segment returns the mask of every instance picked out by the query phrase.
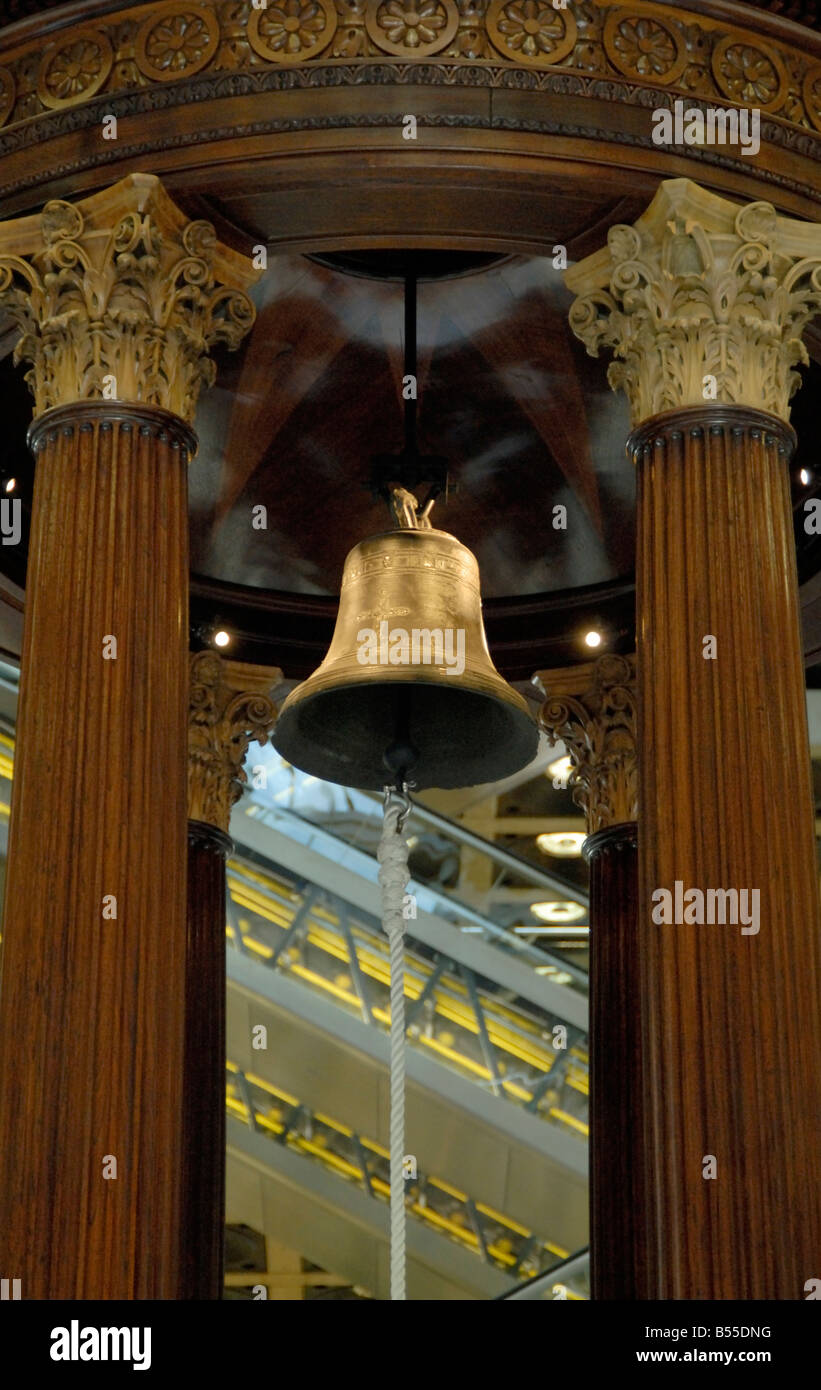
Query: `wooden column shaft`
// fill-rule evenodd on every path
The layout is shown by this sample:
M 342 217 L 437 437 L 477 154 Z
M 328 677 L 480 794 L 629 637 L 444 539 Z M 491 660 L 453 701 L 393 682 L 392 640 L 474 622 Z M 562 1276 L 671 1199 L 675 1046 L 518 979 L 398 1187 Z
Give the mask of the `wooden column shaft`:
M 582 850 L 590 866 L 589 920 L 590 924 L 590 1172 L 589 1195 L 592 1298 L 597 1299 L 635 1298 L 641 1271 L 642 1191 L 637 1172 L 641 1132 L 641 1088 L 637 942 L 636 771 L 636 690 L 634 657 L 605 653 L 593 662 L 564 670 L 538 672 L 535 681 L 547 697 L 540 713 L 541 724 L 553 742 L 563 741 L 572 761 L 573 798 L 584 812 L 589 833 Z
M 590 867 L 590 922 L 591 944 L 590 981 L 590 1211 L 591 1297 L 595 1300 L 633 1300 L 640 1297 L 645 1282 L 644 1233 L 645 1204 L 642 1161 L 642 1089 L 637 906 L 637 828 L 634 822 L 610 826 L 588 837 L 583 850 Z
M 821 1253 L 821 956 L 813 810 L 788 463 L 796 438 L 787 420 L 807 354 L 802 335 L 821 307 L 821 225 L 783 217 L 764 200 L 741 205 L 684 179 L 664 180 L 637 222 L 610 227 L 606 246 L 566 270 L 565 283 L 577 294 L 568 318 L 591 355 L 613 349 L 607 380 L 627 395 L 635 428 L 629 443 L 637 469 L 637 664 L 639 684 L 639 941 L 643 1056 L 647 1287 L 649 1299 L 803 1299 Z
M 4 1157 L 0 1199 L 0 1266 L 5 1276 L 21 1277 L 23 1298 L 174 1298 L 179 1284 L 182 998 L 185 985 L 185 740 L 187 705 L 187 459 L 195 438 L 179 418 L 155 407 L 97 402 L 60 407 L 35 422 L 31 434 L 37 457 L 27 584 L 21 691 L 6 882 L 0 1047 L 0 1126 Z M 117 659 L 104 659 L 104 638 L 117 640 Z M 103 917 L 105 895 L 116 897 L 116 918 Z M 103 1178 L 108 1155 L 116 1158 L 116 1177 Z
M 218 343 L 236 349 L 255 318 L 246 290 L 258 276 L 247 257 L 219 241 L 210 222 L 188 219 L 153 175 L 135 172 L 75 203 L 53 200 L 40 212 L 0 224 L 0 305 L 20 333 L 14 359 L 26 361 L 37 418 L 29 437 L 38 455 L 30 537 L 17 751 L 9 840 L 3 979 L 0 995 L 0 1267 L 5 1277 L 21 1277 L 23 1298 L 175 1298 L 180 1296 L 180 1198 L 186 981 L 186 749 L 189 693 L 187 464 L 196 443 L 190 426 L 200 394 L 216 377 L 210 350 Z
M 788 467 L 794 432 L 775 417 L 738 406 L 675 411 L 650 421 L 630 437 L 638 474 L 637 622 L 640 737 L 639 921 L 647 1098 L 648 1296 L 653 1298 L 798 1299 L 817 1270 L 821 1244 L 821 966 L 813 808 Z M 677 880 L 684 888 L 758 890 L 761 930 L 744 936 L 739 925 L 657 925 L 651 917 L 655 889 L 673 890 Z M 708 1155 L 716 1159 L 716 1179 L 702 1176 Z M 706 636 L 716 638 L 715 659 L 704 659 Z
M 189 668 L 188 779 L 188 929 L 185 1003 L 185 1104 L 183 1158 L 183 1214 L 181 1230 L 185 1299 L 219 1299 L 222 1292 L 225 1194 L 226 924 L 226 856 L 233 851 L 228 830 L 231 812 L 247 782 L 243 764 L 252 738 L 265 744 L 276 721 L 276 708 L 269 696 L 281 677 L 281 671 L 228 660 L 209 648 L 190 655 Z
M 184 1135 L 182 1155 L 183 1212 L 181 1225 L 183 1278 L 181 1298 L 215 1300 L 221 1298 L 224 1257 L 225 1165 L 225 1082 L 226 1032 L 225 1028 L 226 856 L 233 848 L 229 837 L 214 827 L 198 821 L 188 821 L 188 910 L 185 1021 L 185 1060 Z

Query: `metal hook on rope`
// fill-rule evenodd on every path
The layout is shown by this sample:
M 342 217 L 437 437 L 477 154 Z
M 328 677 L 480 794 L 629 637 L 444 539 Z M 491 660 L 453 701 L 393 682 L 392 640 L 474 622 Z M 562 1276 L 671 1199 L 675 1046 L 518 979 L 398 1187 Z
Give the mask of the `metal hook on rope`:
M 413 804 L 408 791 L 415 786 L 415 782 L 406 782 L 397 777 L 396 785 L 385 784 L 383 795 L 383 812 L 386 814 L 392 804 L 399 803 L 400 808 L 396 824 L 396 830 L 398 834 L 402 834 L 406 822 L 413 808 Z

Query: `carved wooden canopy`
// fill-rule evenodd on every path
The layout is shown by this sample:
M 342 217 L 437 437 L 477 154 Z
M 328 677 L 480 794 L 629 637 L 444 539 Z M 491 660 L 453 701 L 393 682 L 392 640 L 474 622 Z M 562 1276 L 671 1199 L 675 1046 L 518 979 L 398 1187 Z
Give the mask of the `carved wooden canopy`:
M 789 218 L 821 221 L 821 35 L 795 22 L 808 12 L 732 1 L 570 0 L 563 10 L 544 0 L 428 0 L 412 9 L 401 0 L 292 0 L 257 10 L 249 0 L 165 0 L 147 5 L 88 0 L 61 6 L 20 1 L 0 10 L 0 200 L 7 220 L 37 214 L 52 199 L 75 203 L 133 174 L 157 174 L 188 220 L 213 222 L 220 242 L 246 257 L 262 244 L 270 261 L 255 298 L 258 323 L 235 355 L 217 358 L 217 380 L 197 412 L 200 453 L 191 470 L 194 620 L 205 625 L 217 616 L 248 638 L 244 656 L 306 674 L 317 662 L 333 624 L 335 581 L 345 548 L 380 519 L 366 486 L 369 452 L 392 451 L 401 429 L 401 314 L 395 290 L 358 282 L 305 256 L 403 245 L 506 256 L 469 285 L 453 280 L 420 294 L 426 375 L 419 425 L 428 451 L 449 453 L 460 488 L 449 501 L 448 524 L 478 550 L 487 582 L 486 625 L 497 666 L 515 678 L 571 658 L 581 629 L 600 620 L 631 642 L 631 473 L 620 448 L 629 423 L 624 401 L 608 392 L 605 363 L 589 360 L 566 326 L 571 300 L 551 262 L 557 242 L 577 263 L 602 247 L 610 227 L 636 224 L 663 178 L 687 178 L 742 205 L 765 200 Z M 653 112 L 677 103 L 761 112 L 761 150 L 752 158 L 733 147 L 662 148 L 653 143 Z M 0 394 L 11 462 L 24 482 L 27 399 L 10 363 L 17 332 L 0 323 Z M 819 429 L 813 380 L 795 399 L 794 422 L 810 443 Z M 580 519 L 576 549 L 559 546 L 548 519 L 559 502 Z M 237 544 L 235 529 L 255 501 L 268 506 L 272 529 Z M 329 546 L 322 508 L 331 496 L 339 525 Z M 809 579 L 821 561 L 811 540 L 799 563 Z M 20 585 L 24 578 L 5 549 L 0 565 Z M 407 112 L 418 121 L 415 141 L 401 135 Z M 545 270 L 537 287 L 528 280 L 531 257 Z M 809 357 L 821 360 L 820 341 L 807 331 Z M 483 404 L 488 424 L 475 429 Z
M 646 0 L 571 0 L 561 9 L 546 0 L 395 0 L 282 0 L 257 10 L 250 0 L 174 0 L 122 6 L 89 0 L 83 5 L 44 7 L 0 31 L 0 189 L 18 210 L 35 188 L 71 177 L 91 182 L 90 171 L 138 157 L 152 170 L 161 151 L 163 168 L 201 167 L 203 158 L 259 157 L 258 137 L 272 137 L 285 154 L 308 142 L 317 151 L 340 144 L 316 137 L 354 128 L 372 133 L 368 143 L 394 151 L 402 114 L 411 111 L 422 131 L 444 133 L 433 142 L 444 151 L 453 145 L 452 131 L 473 130 L 473 148 L 504 152 L 529 146 L 520 137 L 552 135 L 571 141 L 588 160 L 592 142 L 644 152 L 638 163 L 675 177 L 682 162 L 733 173 L 737 186 L 767 182 L 774 194 L 819 202 L 818 135 L 821 130 L 821 36 L 783 17 L 784 5 L 728 5 L 722 0 L 695 0 L 677 5 Z M 754 163 L 733 149 L 659 150 L 652 142 L 652 112 L 679 97 L 689 102 L 755 108 L 763 113 L 762 154 Z M 816 0 L 794 0 L 789 13 L 815 23 Z M 101 138 L 102 116 L 114 115 L 123 128 L 114 140 Z M 27 6 L 5 7 L 8 15 L 23 15 Z

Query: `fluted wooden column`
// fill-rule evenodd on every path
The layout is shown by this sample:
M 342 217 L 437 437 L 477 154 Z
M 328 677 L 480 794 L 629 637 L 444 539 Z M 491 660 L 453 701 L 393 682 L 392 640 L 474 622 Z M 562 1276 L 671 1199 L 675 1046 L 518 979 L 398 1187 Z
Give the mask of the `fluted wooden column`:
M 182 1240 L 183 1298 L 214 1300 L 221 1298 L 224 1265 L 226 993 L 225 968 L 225 861 L 232 848 L 230 838 L 213 827 L 189 819 L 187 873 L 187 963 L 185 993 L 185 1084 L 182 1156 Z
M 183 1200 L 182 1234 L 183 1296 L 188 1299 L 220 1299 L 223 1279 L 225 1166 L 225 1008 L 226 856 L 233 850 L 228 830 L 231 810 L 247 779 L 242 765 L 251 739 L 265 744 L 273 728 L 277 713 L 269 694 L 282 672 L 225 660 L 212 651 L 204 651 L 190 657 L 188 797 L 187 953 L 185 995 L 185 1087 L 182 1156 Z
M 642 1086 L 640 1029 L 634 1024 L 639 1014 L 640 979 L 638 950 L 635 659 L 606 654 L 595 662 L 561 670 L 538 672 L 535 681 L 546 697 L 539 716 L 542 726 L 553 741 L 563 740 L 573 764 L 571 779 L 574 798 L 585 814 L 589 834 L 582 849 L 590 868 L 590 1162 L 589 1166 L 591 1295 L 594 1300 L 636 1299 L 644 1285 L 645 1204 L 642 1153 Z
M 136 175 L 78 204 L 50 203 L 42 215 L 0 225 L 0 302 L 23 329 L 17 355 L 29 359 L 36 418 L 29 437 L 36 456 L 18 727 L 6 881 L 0 1035 L 0 1270 L 21 1280 L 23 1298 L 174 1298 L 180 1296 L 181 1148 L 186 967 L 185 878 L 187 651 L 187 463 L 196 444 L 190 425 L 198 390 L 212 378 L 207 346 L 221 337 L 236 345 L 252 318 L 251 305 L 237 289 L 251 278 L 241 257 L 220 250 L 208 223 L 188 223 L 154 177 Z
M 794 438 L 786 421 L 803 327 L 821 303 L 821 227 L 780 218 L 763 202 L 743 208 L 679 179 L 663 185 L 637 226 L 612 229 L 607 248 L 571 270 L 567 282 L 580 293 L 570 320 L 593 353 L 604 343 L 616 348 L 609 379 L 628 392 L 635 426 L 629 445 L 638 469 L 637 642 L 640 776 L 639 925 L 647 1210 L 647 1298 L 802 1299 L 821 1252 L 821 965 L 812 798 L 788 468 Z M 708 890 L 720 890 L 726 918 L 733 913 L 727 890 L 752 894 L 734 921 L 707 921 Z

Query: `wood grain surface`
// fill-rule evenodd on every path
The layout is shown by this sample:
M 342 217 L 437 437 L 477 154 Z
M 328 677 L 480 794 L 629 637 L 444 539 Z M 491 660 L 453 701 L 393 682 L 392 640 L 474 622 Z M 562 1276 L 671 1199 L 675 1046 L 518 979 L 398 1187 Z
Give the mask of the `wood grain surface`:
M 225 1128 L 226 888 L 225 855 L 231 844 L 229 838 L 208 824 L 190 821 L 188 838 L 186 1015 L 184 1055 L 184 1130 L 182 1152 L 181 1299 L 220 1299 L 223 1277 L 225 1201 Z
M 646 1213 L 643 1191 L 643 1111 L 645 1096 L 642 1080 L 640 1029 L 636 1025 L 640 1013 L 637 884 L 638 874 L 637 827 L 635 822 L 610 826 L 588 837 L 583 849 L 590 868 L 590 1178 L 590 1231 L 591 1297 L 595 1300 L 633 1300 L 642 1296 L 646 1272 L 644 1252 Z
M 788 472 L 793 432 L 771 416 L 740 407 L 716 406 L 706 420 L 699 409 L 655 417 L 630 438 L 638 473 L 637 659 L 639 690 L 639 936 L 645 1077 L 648 1297 L 663 1299 L 801 1299 L 807 1279 L 817 1275 L 821 1238 L 821 1023 L 818 885 Z M 760 931 L 744 936 L 739 925 L 655 925 L 651 917 L 653 891 L 678 881 L 689 887 L 760 890 Z M 705 635 L 716 637 L 716 659 L 703 657 Z M 716 1158 L 717 1177 L 703 1177 L 706 1155 Z
M 26 603 L 22 686 L 9 841 L 0 1026 L 0 1268 L 22 1279 L 22 1298 L 177 1298 L 180 1285 L 180 1165 L 186 953 L 186 726 L 188 697 L 186 463 L 194 438 L 181 421 L 159 409 L 102 402 L 59 407 L 33 426 L 37 463 Z M 117 660 L 103 660 L 103 638 L 117 636 Z M 117 920 L 102 917 L 104 894 L 116 896 Z M 103 1178 L 106 1156 L 117 1158 L 116 1178 Z

